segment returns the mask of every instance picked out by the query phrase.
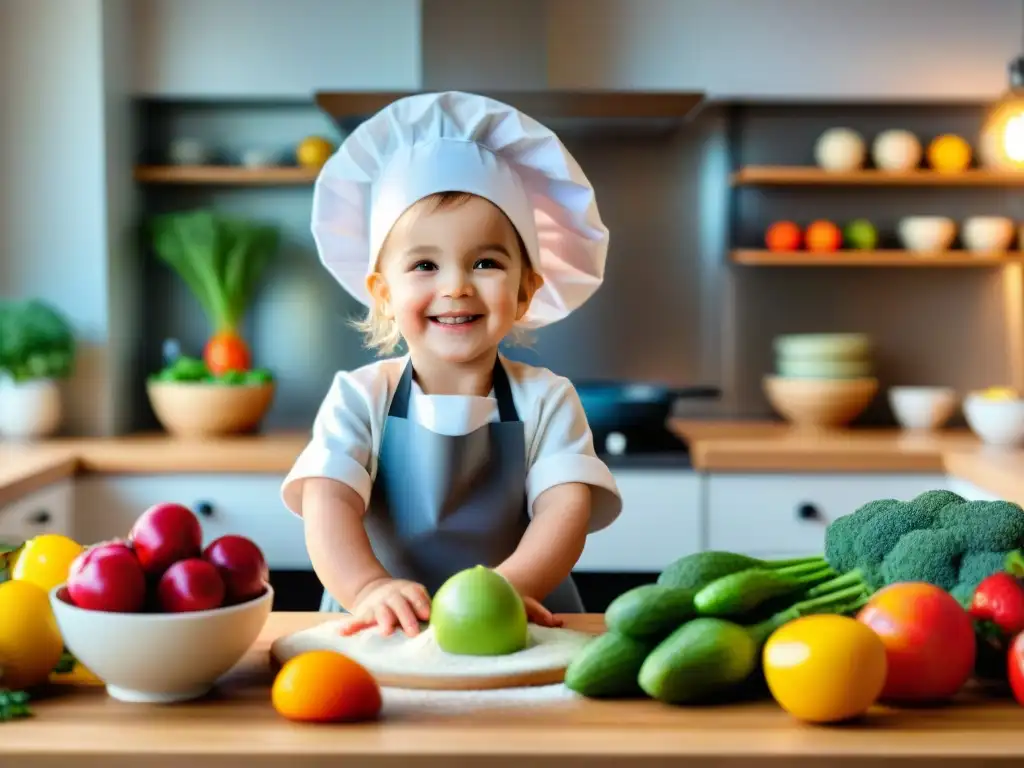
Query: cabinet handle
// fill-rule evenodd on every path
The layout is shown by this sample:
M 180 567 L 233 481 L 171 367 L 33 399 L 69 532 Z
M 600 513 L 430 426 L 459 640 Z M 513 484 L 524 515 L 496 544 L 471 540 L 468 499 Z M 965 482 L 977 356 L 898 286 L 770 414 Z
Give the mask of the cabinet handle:
M 211 517 L 214 512 L 213 505 L 209 502 L 203 501 L 196 504 L 195 510 L 198 515 L 202 517 Z
M 51 521 L 52 517 L 48 510 L 43 509 L 35 512 L 29 517 L 29 522 L 36 525 L 42 525 Z
M 822 520 L 823 516 L 816 506 L 808 503 L 804 503 L 799 506 L 797 510 L 797 515 L 800 520 Z

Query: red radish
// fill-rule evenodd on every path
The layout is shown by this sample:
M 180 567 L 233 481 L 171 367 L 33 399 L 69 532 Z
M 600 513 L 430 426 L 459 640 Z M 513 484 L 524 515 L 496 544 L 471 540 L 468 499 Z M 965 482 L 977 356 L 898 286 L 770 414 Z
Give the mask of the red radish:
M 140 612 L 143 608 L 146 598 L 146 581 L 143 569 L 132 549 L 125 542 L 116 541 L 101 543 L 88 548 L 78 555 L 70 567 L 66 586 L 70 598 L 74 605 L 87 610 L 126 613 Z
M 262 593 L 269 578 L 269 570 L 262 551 L 252 540 L 240 535 L 225 535 L 209 544 L 202 555 L 205 560 L 216 566 L 225 584 L 227 603 L 236 603 L 255 598 Z
M 212 564 L 199 558 L 188 558 L 177 562 L 170 566 L 161 577 L 157 585 L 157 596 L 161 610 L 168 612 L 187 612 L 213 609 L 222 606 L 225 593 L 225 585 L 216 567 Z
M 196 515 L 185 506 L 174 503 L 160 503 L 149 508 L 136 520 L 129 535 L 132 546 L 145 572 L 152 576 L 158 576 L 177 561 L 200 556 L 202 542 L 202 527 Z

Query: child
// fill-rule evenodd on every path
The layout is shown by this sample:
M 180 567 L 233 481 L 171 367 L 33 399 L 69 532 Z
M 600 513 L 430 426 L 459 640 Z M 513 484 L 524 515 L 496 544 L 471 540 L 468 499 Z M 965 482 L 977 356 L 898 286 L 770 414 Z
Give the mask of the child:
M 585 302 L 602 282 L 608 241 L 589 182 L 555 135 L 538 123 L 501 102 L 467 93 L 447 92 L 402 98 L 359 126 L 324 167 L 315 185 L 312 227 L 322 262 L 343 287 L 370 308 L 362 326 L 371 345 L 387 354 L 403 339 L 409 352 L 337 374 L 317 414 L 310 440 L 283 483 L 282 497 L 289 510 L 302 517 L 312 566 L 325 587 L 321 610 L 347 610 L 346 634 L 376 625 L 384 635 L 400 628 L 411 637 L 429 617 L 431 595 L 455 572 L 481 564 L 496 569 L 522 594 L 530 622 L 556 626 L 555 614 L 584 610 L 570 573 L 582 552 L 587 533 L 607 527 L 621 512 L 621 500 L 611 472 L 597 456 L 581 403 L 570 381 L 545 369 L 511 361 L 498 353 L 499 343 L 511 334 L 557 321 Z

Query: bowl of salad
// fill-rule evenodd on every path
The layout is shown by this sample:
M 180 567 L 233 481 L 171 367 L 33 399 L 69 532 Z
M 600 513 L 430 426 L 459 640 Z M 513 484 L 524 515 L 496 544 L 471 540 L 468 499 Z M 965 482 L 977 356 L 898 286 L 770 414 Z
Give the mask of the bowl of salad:
M 178 437 L 208 437 L 247 433 L 256 430 L 272 404 L 275 391 L 275 382 L 272 373 L 265 369 L 235 370 L 213 373 L 202 359 L 180 356 L 161 370 L 151 375 L 147 382 L 147 394 L 156 418 L 167 432 Z

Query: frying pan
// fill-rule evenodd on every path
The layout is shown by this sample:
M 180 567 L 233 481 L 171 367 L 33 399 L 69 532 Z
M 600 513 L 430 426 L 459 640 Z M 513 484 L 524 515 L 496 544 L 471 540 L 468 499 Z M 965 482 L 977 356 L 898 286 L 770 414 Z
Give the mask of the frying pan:
M 662 429 L 670 414 L 674 401 L 678 399 L 700 399 L 715 400 L 721 396 L 721 389 L 709 386 L 694 386 L 673 388 L 658 384 L 637 382 L 595 381 L 581 381 L 574 384 L 591 428 L 595 433 L 607 431 Z

